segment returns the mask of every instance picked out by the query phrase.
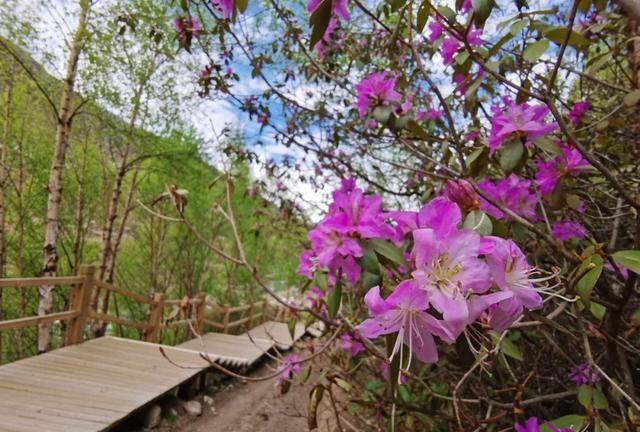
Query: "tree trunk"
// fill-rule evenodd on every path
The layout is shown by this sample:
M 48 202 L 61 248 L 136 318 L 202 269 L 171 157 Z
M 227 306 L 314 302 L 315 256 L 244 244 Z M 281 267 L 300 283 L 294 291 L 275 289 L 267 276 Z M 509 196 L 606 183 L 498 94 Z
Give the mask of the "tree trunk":
M 58 113 L 56 137 L 52 162 L 49 174 L 47 207 L 44 244 L 43 251 L 43 265 L 41 273 L 43 277 L 51 277 L 57 275 L 58 254 L 57 247 L 60 219 L 60 208 L 62 192 L 62 177 L 69 139 L 71 126 L 73 94 L 79 59 L 90 7 L 89 0 L 80 0 L 80 8 L 79 19 L 69 54 Z M 42 285 L 39 291 L 39 297 L 38 316 L 47 315 L 53 311 L 53 285 Z M 38 352 L 43 353 L 51 348 L 52 336 L 52 324 L 48 323 L 39 325 L 38 340 Z
M 12 71 L 9 68 L 8 72 L 6 92 L 6 102 L 2 140 L 0 151 L 0 278 L 6 277 L 6 233 L 5 229 L 6 213 L 6 197 L 5 195 L 8 177 L 8 152 L 11 127 L 13 87 Z M 0 321 L 4 319 L 3 294 L 0 289 Z M 2 362 L 3 344 L 2 333 L 0 331 L 0 365 Z
M 75 230 L 72 248 L 72 273 L 76 274 L 82 260 L 82 247 L 84 240 L 84 216 L 85 198 L 86 176 L 86 167 L 88 156 L 88 149 L 89 133 L 87 132 L 84 139 L 82 158 L 80 164 L 78 176 L 78 186 L 75 210 Z

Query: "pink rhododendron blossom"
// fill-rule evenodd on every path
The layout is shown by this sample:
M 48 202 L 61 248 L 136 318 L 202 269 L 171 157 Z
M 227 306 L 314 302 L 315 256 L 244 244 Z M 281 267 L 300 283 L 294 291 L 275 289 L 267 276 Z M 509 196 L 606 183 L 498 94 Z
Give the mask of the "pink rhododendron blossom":
M 211 3 L 215 6 L 219 8 L 223 17 L 223 18 L 227 19 L 231 17 L 233 13 L 234 7 L 234 1 L 232 0 L 211 0 Z
M 550 123 L 546 123 L 544 119 L 548 115 L 549 109 L 545 106 L 524 104 L 506 106 L 506 110 L 493 109 L 494 115 L 491 122 L 491 129 L 488 141 L 492 156 L 505 140 L 514 138 L 520 140 L 523 144 L 528 146 L 537 138 L 548 135 L 556 130 L 558 126 L 555 122 Z
M 583 116 L 589 109 L 589 101 L 582 101 L 575 104 L 569 112 L 568 117 L 573 126 L 577 126 L 580 122 Z
M 598 371 L 594 370 L 587 363 L 583 363 L 571 368 L 569 375 L 569 379 L 577 386 L 588 384 L 594 384 L 600 381 L 601 377 Z
M 471 184 L 467 181 L 463 179 L 459 180 L 449 180 L 446 184 L 443 193 L 449 200 L 457 204 L 461 208 L 467 212 L 479 209 L 480 201 L 478 195 Z
M 551 160 L 546 162 L 541 160 L 537 161 L 536 182 L 542 194 L 545 195 L 552 193 L 561 179 L 570 176 L 575 177 L 581 173 L 588 171 L 590 166 L 589 162 L 585 160 L 577 149 L 567 146 L 561 146 L 562 154 L 557 156 Z
M 478 182 L 478 187 L 494 201 L 502 205 L 518 215 L 532 221 L 537 220 L 536 209 L 537 200 L 535 196 L 531 191 L 531 181 L 522 179 L 512 173 L 509 177 L 493 182 L 490 180 L 485 180 Z M 480 200 L 480 209 L 490 215 L 497 219 L 506 219 L 509 217 L 498 208 L 481 197 Z
M 330 206 L 328 215 L 319 223 L 317 227 L 309 231 L 308 236 L 312 246 L 311 251 L 305 251 L 300 257 L 300 264 L 298 268 L 298 274 L 311 278 L 315 270 L 319 268 L 328 269 L 330 284 L 335 283 L 337 275 L 341 273 L 345 275 L 348 281 L 353 284 L 360 278 L 361 270 L 355 259 L 363 255 L 358 239 L 382 238 L 391 239 L 395 233 L 393 228 L 385 222 L 381 207 L 381 196 L 365 196 L 362 190 L 356 187 L 354 179 L 347 179 L 342 182 L 341 188 L 333 192 L 333 201 Z
M 460 11 L 463 13 L 467 13 L 472 7 L 472 0 L 463 0 L 462 5 L 461 3 Z
M 331 2 L 332 10 L 332 15 L 336 16 L 347 21 L 350 19 L 350 14 L 347 7 L 347 0 L 335 0 Z M 309 14 L 312 14 L 318 7 L 322 2 L 322 0 L 310 0 L 307 4 L 307 10 Z
M 584 239 L 585 237 L 585 230 L 583 226 L 579 223 L 568 220 L 563 221 L 558 221 L 553 224 L 552 229 L 552 233 L 553 237 L 561 241 L 565 241 L 573 237 L 573 238 Z
M 305 305 L 313 309 L 316 309 L 322 306 L 322 300 L 325 296 L 325 292 L 316 286 L 312 286 L 306 294 L 305 297 Z
M 413 230 L 414 246 L 412 253 L 416 268 L 412 275 L 418 286 L 428 294 L 430 304 L 443 315 L 444 322 L 456 337 L 461 333 L 469 319 L 467 296 L 472 293 L 483 293 L 491 287 L 491 278 L 487 264 L 479 258 L 481 237 L 473 231 L 456 228 L 462 219 L 459 208 L 453 203 L 442 197 L 433 200 L 420 211 L 428 214 L 425 218 L 427 228 Z
M 430 31 L 430 33 L 428 37 L 429 41 L 433 43 L 434 42 L 442 36 L 444 29 L 444 28 L 440 22 L 436 21 L 431 21 L 428 25 L 428 27 Z
M 360 117 L 365 117 L 367 110 L 371 107 L 375 107 L 380 105 L 384 105 L 389 102 L 395 102 L 401 100 L 402 96 L 394 88 L 396 84 L 396 78 L 390 77 L 384 72 L 375 72 L 370 74 L 357 84 L 355 88 L 358 95 L 358 99 L 356 104 Z
M 443 40 L 440 49 L 440 53 L 443 59 L 444 65 L 448 65 L 452 63 L 453 58 L 461 46 L 461 43 L 456 39 L 452 37 L 448 37 Z
M 531 417 L 523 424 L 516 423 L 514 426 L 515 432 L 541 432 L 539 421 L 536 417 Z M 574 432 L 572 428 L 569 427 L 565 428 L 558 428 L 548 422 L 544 422 L 552 432 Z
M 347 21 L 350 19 L 350 14 L 347 5 L 347 0 L 334 0 L 331 4 L 331 16 L 322 38 L 318 41 L 314 47 L 314 49 L 322 59 L 325 57 L 327 47 L 333 46 L 335 48 L 339 47 L 339 44 L 334 43 L 332 40 L 332 35 L 338 26 L 338 23 L 340 19 Z M 307 7 L 308 14 L 312 14 L 319 7 L 323 0 L 309 0 Z
M 365 348 L 361 341 L 360 341 L 349 333 L 343 333 L 340 338 L 341 341 L 340 346 L 343 350 L 348 351 L 350 356 L 354 357 L 361 353 L 365 351 Z
M 483 44 L 484 42 L 482 38 L 481 37 L 482 33 L 482 29 L 474 29 L 470 31 L 469 31 L 466 37 L 468 43 L 473 46 L 479 46 Z
M 417 282 L 413 280 L 408 280 L 400 283 L 388 298 L 384 299 L 380 297 L 379 287 L 375 287 L 369 290 L 364 299 L 371 317 L 360 324 L 358 329 L 364 337 L 374 339 L 383 335 L 397 333 L 396 341 L 390 357 L 390 361 L 398 352 L 402 353 L 401 346 L 403 342 L 409 349 L 408 365 L 413 355 L 425 363 L 435 363 L 438 358 L 437 348 L 433 337 L 435 335 L 449 342 L 453 341 L 452 335 L 441 322 L 426 312 L 429 302 L 426 291 L 419 288 Z
M 617 264 L 618 269 L 619 269 L 622 276 L 625 281 L 629 276 L 629 272 L 628 268 L 623 266 L 619 264 Z M 613 273 L 617 273 L 615 269 L 611 263 L 607 261 L 604 265 L 604 268 L 612 272 Z
M 198 36 L 203 28 L 200 23 L 197 19 L 190 17 L 176 17 L 172 19 L 172 23 L 173 27 L 177 34 L 177 38 L 181 45 L 188 43 L 194 37 Z
M 431 109 L 429 109 L 426 113 L 426 118 L 430 120 L 438 120 L 442 117 L 442 113 L 443 114 L 441 110 Z
M 292 378 L 294 374 L 299 374 L 302 369 L 302 357 L 296 354 L 290 354 L 285 356 L 281 363 L 277 366 L 276 372 L 278 375 L 276 379 L 276 383 L 280 384 L 284 381 L 288 380 Z
M 487 312 L 490 327 L 497 331 L 502 331 L 508 328 L 523 313 L 524 309 L 535 310 L 542 308 L 543 301 L 530 276 L 533 269 L 527 261 L 521 250 L 512 240 L 495 237 L 484 237 L 482 248 L 494 282 L 501 291 L 487 295 L 472 297 L 470 307 L 472 314 L 471 319 L 475 320 L 482 310 Z

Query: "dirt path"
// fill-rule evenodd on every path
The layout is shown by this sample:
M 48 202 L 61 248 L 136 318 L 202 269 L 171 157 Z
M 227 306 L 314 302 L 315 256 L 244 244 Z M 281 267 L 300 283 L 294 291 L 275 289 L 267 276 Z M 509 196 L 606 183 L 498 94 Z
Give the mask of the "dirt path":
M 306 414 L 309 389 L 302 385 L 294 383 L 287 395 L 281 395 L 273 379 L 266 381 L 241 383 L 237 381 L 233 383 L 231 388 L 216 394 L 211 405 L 205 403 L 203 415 L 189 425 L 185 425 L 180 431 L 207 432 L 215 431 L 220 432 L 298 432 L 307 430 Z M 273 370 L 263 366 L 250 375 L 255 376 L 261 376 L 271 374 Z

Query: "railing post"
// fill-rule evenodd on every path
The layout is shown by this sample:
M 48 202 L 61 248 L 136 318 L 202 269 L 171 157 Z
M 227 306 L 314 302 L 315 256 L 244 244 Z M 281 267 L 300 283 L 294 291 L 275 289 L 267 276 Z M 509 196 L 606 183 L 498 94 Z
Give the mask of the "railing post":
M 248 319 L 246 329 L 247 327 L 247 330 L 251 328 L 253 319 L 253 302 L 251 299 L 247 312 L 247 317 Z
M 145 340 L 148 342 L 157 342 L 159 338 L 160 332 L 161 322 L 164 305 L 164 293 L 154 293 L 151 305 L 150 306 L 149 325 L 150 327 L 147 331 L 145 335 Z
M 199 292 L 196 297 L 199 301 L 196 307 L 196 324 L 195 328 L 198 334 L 198 335 L 202 335 L 204 330 L 204 318 L 206 307 L 206 297 L 203 292 Z
M 88 265 L 82 265 L 79 270 L 79 276 L 83 277 L 83 281 L 74 286 L 72 290 L 71 300 L 71 304 L 70 308 L 78 313 L 76 317 L 70 320 L 67 335 L 67 345 L 73 345 L 83 342 L 84 329 L 89 315 L 89 310 L 91 297 L 94 286 L 94 281 L 95 267 Z
M 264 298 L 262 303 L 262 307 L 261 324 L 265 323 L 267 319 L 267 310 L 268 304 L 266 298 Z
M 227 334 L 229 330 L 228 326 L 229 324 L 230 312 L 229 310 L 230 308 L 228 304 L 225 304 L 223 308 L 223 333 Z

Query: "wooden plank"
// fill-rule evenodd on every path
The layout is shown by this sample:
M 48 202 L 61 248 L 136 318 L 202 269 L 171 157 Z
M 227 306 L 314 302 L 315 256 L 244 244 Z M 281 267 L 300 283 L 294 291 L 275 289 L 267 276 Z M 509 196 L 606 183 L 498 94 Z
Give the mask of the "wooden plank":
M 247 332 L 252 338 L 260 339 L 273 340 L 278 348 L 283 350 L 287 350 L 291 348 L 295 342 L 303 336 L 305 332 L 305 326 L 301 323 L 296 323 L 294 334 L 294 338 L 291 337 L 287 324 L 273 321 L 268 321 L 255 327 Z
M 250 365 L 256 361 L 274 346 L 274 342 L 269 340 L 260 339 L 252 340 L 246 335 L 231 335 L 216 333 L 208 333 L 202 336 L 202 340 L 196 338 L 179 345 L 179 347 L 208 353 L 218 357 L 218 361 L 222 363 L 228 363 L 242 365 Z
M 60 286 L 63 285 L 71 285 L 79 283 L 82 281 L 82 277 L 76 276 L 72 276 L 70 277 L 57 277 L 35 278 L 22 278 L 0 279 L 0 288 L 16 288 L 46 285 Z
M 189 368 L 176 367 L 163 357 L 157 344 L 105 337 L 67 347 L 0 367 L 0 432 L 47 431 L 57 432 L 78 431 L 100 431 L 120 421 L 134 411 L 194 376 L 209 365 L 196 351 L 163 346 L 166 353 L 177 362 L 187 364 Z
M 65 312 L 60 312 L 42 316 L 37 316 L 14 319 L 12 320 L 0 321 L 0 330 L 15 329 L 47 323 L 48 323 L 60 320 L 66 320 L 74 318 L 78 316 L 78 311 L 67 311 Z

